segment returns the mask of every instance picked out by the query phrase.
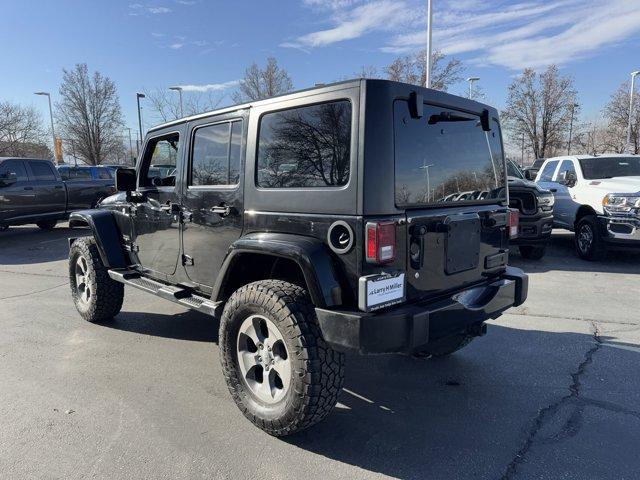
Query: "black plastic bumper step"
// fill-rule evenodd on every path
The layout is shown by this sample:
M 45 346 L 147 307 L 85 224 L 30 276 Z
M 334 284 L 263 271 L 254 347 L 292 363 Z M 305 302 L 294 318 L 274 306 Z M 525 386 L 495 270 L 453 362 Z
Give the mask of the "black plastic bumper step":
M 201 296 L 195 294 L 188 289 L 162 283 L 148 278 L 135 271 L 126 269 L 112 269 L 108 271 L 110 277 L 114 280 L 127 285 L 143 290 L 197 311 L 211 315 L 216 316 L 221 306 L 222 302 L 216 302 Z

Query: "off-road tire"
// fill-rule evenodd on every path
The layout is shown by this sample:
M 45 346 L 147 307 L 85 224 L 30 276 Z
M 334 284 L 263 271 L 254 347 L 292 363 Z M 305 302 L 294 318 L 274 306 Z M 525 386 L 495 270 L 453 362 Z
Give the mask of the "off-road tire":
M 520 255 L 526 259 L 535 260 L 539 260 L 543 258 L 546 253 L 546 246 L 519 246 Z
M 124 285 L 110 278 L 106 267 L 102 263 L 95 241 L 91 236 L 75 240 L 71 247 L 69 255 L 69 278 L 72 296 L 76 308 L 82 317 L 90 323 L 102 322 L 110 320 L 119 313 L 122 307 L 124 296 Z M 82 301 L 77 282 L 76 265 L 80 257 L 85 258 L 87 270 L 86 281 L 91 293 L 88 301 Z
M 42 221 L 36 222 L 36 224 L 40 229 L 48 231 L 53 230 L 56 226 L 58 222 L 57 220 L 44 220 Z
M 452 354 L 468 345 L 476 337 L 472 335 L 464 333 L 460 333 L 437 340 L 431 344 L 424 350 L 414 353 L 414 357 L 425 358 L 436 358 L 445 357 Z
M 587 215 L 579 220 L 576 225 L 574 240 L 576 251 L 579 257 L 585 260 L 592 261 L 602 260 L 606 254 L 606 247 L 601 235 L 599 222 L 595 215 Z M 592 241 L 586 248 L 581 242 L 581 235 L 586 233 L 590 230 L 592 237 Z
M 220 323 L 219 336 L 220 355 L 224 376 L 233 399 L 244 415 L 258 427 L 271 435 L 278 436 L 290 435 L 316 424 L 329 414 L 335 405 L 344 380 L 344 355 L 334 350 L 325 343 L 318 325 L 314 308 L 305 289 L 297 285 L 278 280 L 264 280 L 245 285 L 232 294 L 225 306 Z M 275 325 L 282 336 L 291 362 L 291 378 L 289 386 L 283 397 L 275 404 L 266 404 L 252 393 L 241 373 L 237 350 L 239 330 L 242 322 L 252 315 L 259 315 L 267 318 Z

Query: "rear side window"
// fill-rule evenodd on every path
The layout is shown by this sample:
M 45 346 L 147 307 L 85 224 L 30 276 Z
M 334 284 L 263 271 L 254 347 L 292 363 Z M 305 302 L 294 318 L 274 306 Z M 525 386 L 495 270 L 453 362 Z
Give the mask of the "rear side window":
M 6 175 L 10 173 L 15 173 L 17 177 L 17 181 L 28 181 L 28 176 L 23 162 L 19 161 L 13 161 L 9 160 L 4 162 L 0 166 L 0 176 Z
M 558 161 L 551 161 L 546 164 L 540 175 L 540 181 L 544 181 L 551 182 L 553 178 L 553 175 L 558 164 Z
M 260 119 L 256 181 L 259 187 L 273 188 L 341 187 L 348 183 L 350 174 L 352 106 L 346 99 L 327 103 L 305 106 L 266 114 Z
M 29 162 L 32 171 L 34 175 L 36 180 L 41 181 L 53 181 L 57 179 L 53 170 L 53 166 L 45 162 Z
M 191 177 L 191 185 L 196 186 L 236 185 L 239 181 L 241 140 L 242 140 L 242 125 L 241 121 L 221 123 L 198 128 L 194 133 L 193 142 Z
M 113 177 L 110 170 L 106 168 L 99 168 L 98 171 L 98 179 L 105 180 L 109 180 L 113 178 Z
M 425 104 L 423 118 L 412 118 L 407 101 L 399 100 L 394 105 L 395 159 L 395 182 L 396 206 L 412 208 L 422 205 L 454 202 L 493 201 L 506 198 L 504 160 L 499 124 L 493 119 L 490 124 L 491 131 L 484 131 L 478 115 L 443 107 Z

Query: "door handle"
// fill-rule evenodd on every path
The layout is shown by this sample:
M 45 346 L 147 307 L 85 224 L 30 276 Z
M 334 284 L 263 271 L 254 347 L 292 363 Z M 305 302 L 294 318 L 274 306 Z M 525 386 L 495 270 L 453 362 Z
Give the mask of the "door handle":
M 55 189 L 62 189 L 63 187 L 59 185 L 54 186 Z
M 553 193 L 556 193 L 558 191 L 557 188 L 552 188 L 549 190 Z
M 23 190 L 33 190 L 33 187 L 29 186 L 27 186 L 23 188 L 25 189 Z
M 210 213 L 215 213 L 220 215 L 223 217 L 229 216 L 231 212 L 231 208 L 229 205 L 221 204 L 222 205 L 215 206 L 210 209 Z

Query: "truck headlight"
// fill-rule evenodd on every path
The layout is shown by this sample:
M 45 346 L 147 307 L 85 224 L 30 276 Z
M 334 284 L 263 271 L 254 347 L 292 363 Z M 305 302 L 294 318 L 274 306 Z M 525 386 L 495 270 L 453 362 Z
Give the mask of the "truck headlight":
M 621 213 L 628 213 L 635 209 L 640 208 L 640 196 L 634 195 L 626 195 L 608 194 L 603 198 L 602 203 L 605 212 L 610 214 Z
M 555 201 L 553 194 L 549 193 L 543 193 L 545 194 L 540 194 L 538 197 L 538 204 L 540 208 L 544 211 L 549 211 L 553 208 Z

